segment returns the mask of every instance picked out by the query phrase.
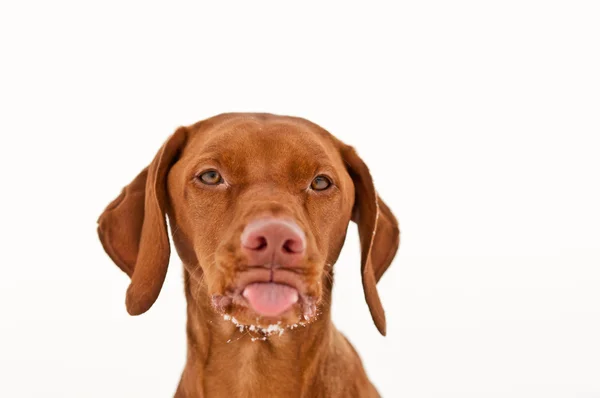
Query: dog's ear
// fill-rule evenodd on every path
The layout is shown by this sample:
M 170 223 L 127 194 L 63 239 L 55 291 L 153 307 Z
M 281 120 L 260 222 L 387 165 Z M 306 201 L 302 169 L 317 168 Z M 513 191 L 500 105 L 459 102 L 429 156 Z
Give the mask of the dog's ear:
M 115 264 L 131 277 L 131 282 L 127 291 L 126 300 L 127 311 L 132 315 L 138 315 L 147 311 L 157 299 L 166 275 L 170 254 L 170 246 L 165 215 L 167 200 L 167 188 L 166 184 L 168 171 L 177 158 L 186 141 L 187 131 L 182 126 L 163 145 L 149 166 L 142 171 L 121 193 L 115 200 L 111 202 L 98 219 L 98 234 L 103 247 Z
M 386 335 L 386 323 L 385 314 L 377 291 L 376 284 L 392 262 L 398 249 L 400 233 L 398 223 L 396 219 L 388 207 L 377 194 L 369 171 L 366 165 L 353 148 L 344 145 L 341 152 L 348 171 L 353 181 L 355 189 L 355 198 L 352 219 L 357 225 L 361 244 L 361 266 L 362 280 L 365 298 L 375 325 L 382 335 Z

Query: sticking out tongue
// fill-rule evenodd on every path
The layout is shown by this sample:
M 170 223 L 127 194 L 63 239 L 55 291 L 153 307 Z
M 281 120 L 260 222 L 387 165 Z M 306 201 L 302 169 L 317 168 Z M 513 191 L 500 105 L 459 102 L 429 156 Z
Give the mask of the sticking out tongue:
M 289 286 L 275 283 L 254 283 L 247 286 L 243 292 L 243 296 L 247 299 L 254 311 L 263 316 L 270 317 L 278 316 L 286 311 L 298 301 L 298 294 L 297 290 Z

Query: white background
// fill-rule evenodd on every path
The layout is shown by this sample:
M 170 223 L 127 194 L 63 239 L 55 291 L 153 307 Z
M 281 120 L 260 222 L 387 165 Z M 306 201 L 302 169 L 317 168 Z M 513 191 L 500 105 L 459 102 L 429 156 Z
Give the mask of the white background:
M 172 397 L 185 359 L 185 308 L 180 261 L 173 257 L 165 286 L 156 304 L 145 316 L 129 317 L 123 304 L 128 278 L 106 257 L 96 236 L 96 219 L 107 204 L 150 160 L 173 129 L 225 111 L 263 111 L 307 117 L 357 148 L 371 169 L 379 192 L 399 218 L 403 235 L 399 254 L 379 286 L 388 319 L 388 338 L 380 337 L 370 319 L 360 288 L 357 232 L 353 224 L 337 268 L 333 320 L 356 347 L 373 382 L 385 397 L 600 397 L 600 13 L 597 1 L 425 1 L 328 5 L 303 2 L 294 7 L 283 2 L 210 5 L 152 5 L 147 2 L 2 2 L 0 6 L 0 168 L 1 172 L 0 397 Z

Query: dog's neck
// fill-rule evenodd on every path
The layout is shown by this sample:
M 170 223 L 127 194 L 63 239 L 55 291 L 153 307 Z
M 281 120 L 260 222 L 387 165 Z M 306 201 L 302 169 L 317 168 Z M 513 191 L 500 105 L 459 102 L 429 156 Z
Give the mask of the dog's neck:
M 185 272 L 185 284 L 188 307 L 187 335 L 188 341 L 188 355 L 186 367 L 176 397 L 230 396 L 243 397 L 252 397 L 253 392 L 260 391 L 263 396 L 301 396 L 303 391 L 313 388 L 315 383 L 319 382 L 318 372 L 328 355 L 332 340 L 338 338 L 337 333 L 330 319 L 330 307 L 320 308 L 319 317 L 312 323 L 265 337 L 263 333 L 236 326 L 231 320 L 216 312 L 211 306 L 205 283 L 197 280 Z M 330 303 L 328 296 L 324 302 Z

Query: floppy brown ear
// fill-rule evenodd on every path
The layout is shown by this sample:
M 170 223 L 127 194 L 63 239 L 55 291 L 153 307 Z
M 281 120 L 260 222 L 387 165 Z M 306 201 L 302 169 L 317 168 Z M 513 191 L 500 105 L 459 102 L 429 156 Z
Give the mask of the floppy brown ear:
M 165 215 L 167 199 L 166 177 L 170 168 L 175 161 L 186 140 L 186 128 L 179 128 L 163 145 L 149 166 L 138 175 L 105 210 L 98 219 L 98 234 L 103 247 L 115 264 L 131 277 L 131 282 L 127 291 L 126 300 L 127 311 L 132 315 L 138 315 L 147 311 L 157 299 L 166 275 L 170 254 L 170 246 Z
M 386 323 L 385 314 L 377 291 L 376 284 L 392 262 L 398 249 L 400 232 L 397 220 L 388 207 L 377 194 L 368 168 L 352 147 L 345 146 L 342 150 L 342 155 L 355 187 L 355 200 L 352 219 L 357 225 L 361 244 L 361 266 L 362 280 L 365 298 L 375 325 L 382 335 L 386 335 Z

